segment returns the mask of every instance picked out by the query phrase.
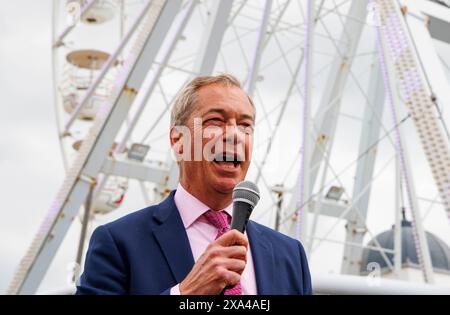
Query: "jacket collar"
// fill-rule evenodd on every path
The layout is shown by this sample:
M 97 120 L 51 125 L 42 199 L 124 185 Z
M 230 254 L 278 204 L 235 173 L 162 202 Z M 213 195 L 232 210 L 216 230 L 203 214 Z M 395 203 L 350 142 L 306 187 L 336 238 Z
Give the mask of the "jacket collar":
M 191 270 L 194 264 L 194 260 L 187 234 L 180 216 L 179 212 L 176 207 L 174 200 L 175 191 L 172 191 L 168 197 L 163 201 L 155 211 L 153 217 L 159 223 L 154 229 L 154 235 L 162 250 L 177 284 L 181 282 Z
M 247 226 L 247 234 L 252 252 L 258 295 L 264 295 L 273 294 L 274 276 L 274 268 L 275 264 L 272 245 L 270 241 L 264 233 L 262 233 L 261 227 L 256 223 L 250 220 Z
M 174 200 L 175 191 L 172 191 L 166 199 L 160 203 L 153 216 L 159 225 L 154 228 L 154 234 L 163 252 L 175 279 L 176 283 L 180 283 L 190 271 L 194 264 L 194 259 L 184 225 Z M 264 295 L 271 294 L 274 280 L 274 260 L 273 249 L 270 241 L 255 222 L 249 221 L 247 227 L 247 233 L 251 247 L 258 293 Z

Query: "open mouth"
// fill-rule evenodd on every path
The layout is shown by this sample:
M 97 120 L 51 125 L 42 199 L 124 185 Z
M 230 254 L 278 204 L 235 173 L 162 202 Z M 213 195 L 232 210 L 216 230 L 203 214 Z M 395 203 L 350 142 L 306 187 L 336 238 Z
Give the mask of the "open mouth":
M 222 153 L 215 155 L 213 162 L 224 167 L 231 168 L 236 168 L 240 166 L 243 160 L 238 154 Z

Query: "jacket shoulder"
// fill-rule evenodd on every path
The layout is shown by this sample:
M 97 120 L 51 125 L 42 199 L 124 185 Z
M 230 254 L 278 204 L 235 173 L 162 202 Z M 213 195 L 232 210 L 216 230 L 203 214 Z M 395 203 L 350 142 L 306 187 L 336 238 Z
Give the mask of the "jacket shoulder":
M 169 214 L 173 212 L 176 207 L 174 200 L 175 189 L 163 200 L 159 203 L 133 212 L 118 219 L 109 223 L 105 224 L 105 227 L 112 230 L 120 229 L 124 227 L 132 227 L 141 226 L 142 224 L 146 224 L 146 227 L 154 221 L 153 219 L 157 217 L 160 219 L 165 217 Z
M 113 221 L 107 223 L 103 225 L 106 228 L 111 232 L 119 231 L 125 228 L 131 227 L 135 227 L 151 221 L 154 212 L 158 209 L 159 205 L 153 205 L 133 212 L 123 216 Z
M 301 242 L 287 235 L 261 224 L 251 220 L 252 221 L 250 221 L 254 228 L 267 237 L 273 241 L 279 243 L 285 244 L 289 246 L 296 246 L 301 245 Z

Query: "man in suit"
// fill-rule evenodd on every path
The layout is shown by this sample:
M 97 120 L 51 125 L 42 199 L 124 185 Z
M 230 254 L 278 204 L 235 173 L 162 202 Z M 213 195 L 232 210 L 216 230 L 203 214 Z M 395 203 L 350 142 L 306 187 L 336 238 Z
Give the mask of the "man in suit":
M 174 103 L 171 115 L 170 141 L 179 165 L 180 179 L 177 189 L 159 204 L 137 211 L 111 223 L 98 227 L 92 235 L 83 272 L 76 294 L 223 294 L 228 295 L 251 294 L 312 294 L 310 274 L 304 250 L 300 242 L 250 220 L 245 234 L 229 229 L 232 213 L 232 189 L 244 179 L 250 164 L 255 117 L 255 108 L 252 101 L 241 88 L 240 83 L 231 75 L 224 74 L 218 76 L 198 77 L 189 82 L 179 93 Z

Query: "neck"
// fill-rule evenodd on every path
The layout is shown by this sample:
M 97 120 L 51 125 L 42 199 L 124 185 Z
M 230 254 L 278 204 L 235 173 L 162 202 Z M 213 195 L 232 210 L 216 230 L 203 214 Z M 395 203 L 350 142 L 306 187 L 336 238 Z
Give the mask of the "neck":
M 180 179 L 180 183 L 186 191 L 192 195 L 210 208 L 210 209 L 218 211 L 223 209 L 230 205 L 232 201 L 232 192 L 228 193 L 222 193 L 214 190 L 209 187 L 203 187 L 195 184 L 191 184 L 186 180 Z

